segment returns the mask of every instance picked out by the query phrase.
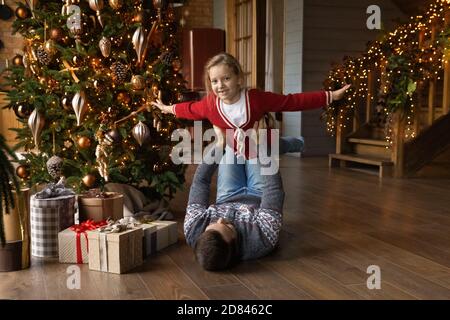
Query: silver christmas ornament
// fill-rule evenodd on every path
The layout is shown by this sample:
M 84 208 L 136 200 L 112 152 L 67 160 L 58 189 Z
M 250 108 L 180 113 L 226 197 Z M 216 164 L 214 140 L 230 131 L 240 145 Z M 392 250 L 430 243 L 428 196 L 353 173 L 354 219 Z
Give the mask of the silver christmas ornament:
M 84 91 L 80 90 L 82 91 L 76 93 L 73 98 L 72 101 L 72 106 L 74 110 L 76 117 L 77 121 L 77 125 L 79 126 L 83 117 L 87 110 L 87 106 L 86 99 Z
M 96 14 L 101 27 L 103 27 L 103 22 L 101 17 L 101 13 L 100 11 L 104 8 L 104 4 L 103 0 L 89 0 L 89 5 L 92 10 L 96 11 Z
M 150 135 L 150 131 L 148 127 L 143 123 L 140 120 L 139 123 L 135 125 L 132 131 L 133 136 L 139 144 L 140 146 L 148 139 Z
M 142 58 L 143 53 L 145 48 L 144 44 L 145 40 L 145 32 L 142 27 L 138 27 L 134 33 L 132 38 L 132 42 L 137 55 L 138 62 L 140 63 Z
M 108 38 L 104 37 L 102 37 L 102 38 L 99 42 L 99 47 L 103 56 L 106 58 L 107 56 L 108 58 L 111 52 L 111 42 Z
M 34 109 L 34 111 L 33 111 L 28 119 L 28 124 L 31 130 L 33 137 L 36 148 L 37 146 L 38 148 L 41 140 L 41 135 L 43 127 L 44 127 L 45 121 L 44 117 L 36 110 L 38 109 Z

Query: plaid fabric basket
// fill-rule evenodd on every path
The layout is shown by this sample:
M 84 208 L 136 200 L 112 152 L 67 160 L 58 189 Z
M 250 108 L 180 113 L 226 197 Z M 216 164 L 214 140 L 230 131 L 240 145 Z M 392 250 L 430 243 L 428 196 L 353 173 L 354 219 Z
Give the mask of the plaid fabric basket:
M 40 257 L 58 257 L 58 232 L 67 228 L 74 224 L 74 219 L 76 199 L 76 195 L 70 195 L 53 198 L 43 199 L 36 199 L 34 195 L 30 199 L 31 236 L 31 252 L 33 256 Z

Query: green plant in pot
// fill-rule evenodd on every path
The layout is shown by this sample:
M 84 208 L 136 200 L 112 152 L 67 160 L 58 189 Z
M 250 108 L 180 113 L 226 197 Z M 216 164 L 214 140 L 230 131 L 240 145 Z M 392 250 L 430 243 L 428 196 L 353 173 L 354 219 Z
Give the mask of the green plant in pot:
M 4 221 L 3 216 L 5 213 L 8 214 L 10 213 L 10 209 L 14 209 L 14 205 L 13 190 L 20 191 L 20 187 L 16 176 L 15 171 L 10 159 L 17 160 L 16 156 L 8 146 L 6 143 L 5 139 L 0 133 L 0 241 L 1 245 L 5 245 L 5 233 L 3 221 Z

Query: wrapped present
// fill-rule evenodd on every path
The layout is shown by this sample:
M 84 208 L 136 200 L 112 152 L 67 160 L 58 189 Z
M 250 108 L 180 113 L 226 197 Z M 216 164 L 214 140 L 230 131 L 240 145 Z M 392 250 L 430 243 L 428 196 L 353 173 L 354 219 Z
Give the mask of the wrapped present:
M 107 224 L 107 221 L 95 222 L 92 220 L 88 220 L 86 221 L 72 226 L 58 233 L 58 238 L 59 260 L 60 263 L 78 263 L 76 264 L 88 263 L 88 258 L 89 244 L 87 235 L 87 231 L 96 229 Z
M 22 268 L 22 240 L 16 240 L 14 241 L 6 241 L 5 245 L 0 245 L 0 272 L 5 272 L 21 270 Z
M 9 214 L 3 214 L 3 221 L 5 233 L 6 247 L 0 247 L 0 271 L 14 271 L 24 269 L 30 267 L 30 189 L 24 187 L 19 194 L 13 191 L 14 203 L 15 205 L 13 210 L 11 210 Z M 19 252 L 16 250 L 22 250 Z
M 89 269 L 100 271 L 120 274 L 125 273 L 134 268 L 140 266 L 143 262 L 143 229 L 134 223 L 131 223 L 125 218 L 113 223 L 109 223 L 108 225 L 92 231 L 87 231 L 89 243 Z
M 158 225 L 157 226 L 159 231 L 160 230 L 167 229 L 167 243 L 166 247 L 177 242 L 178 240 L 178 234 L 177 223 L 176 221 L 160 220 L 156 220 L 151 223 Z
M 144 222 L 141 226 L 144 230 L 144 257 L 148 257 L 147 256 L 163 249 L 170 245 L 175 243 L 178 241 L 177 222 L 173 221 L 157 220 L 150 221 L 145 219 L 141 221 Z
M 72 190 L 58 187 L 58 184 L 49 184 L 44 190 L 32 196 L 30 201 L 31 221 L 31 255 L 38 257 L 54 257 L 58 256 L 58 235 L 59 231 L 66 229 L 74 224 L 74 220 L 76 197 Z
M 157 251 L 157 227 L 156 225 L 148 224 L 141 224 L 140 226 L 143 230 L 143 257 L 144 259 Z
M 115 221 L 123 218 L 123 195 L 119 193 L 113 192 L 103 192 L 92 191 L 78 196 L 79 208 L 79 215 L 80 221 L 91 219 L 97 222 L 100 221 L 105 220 L 109 218 Z

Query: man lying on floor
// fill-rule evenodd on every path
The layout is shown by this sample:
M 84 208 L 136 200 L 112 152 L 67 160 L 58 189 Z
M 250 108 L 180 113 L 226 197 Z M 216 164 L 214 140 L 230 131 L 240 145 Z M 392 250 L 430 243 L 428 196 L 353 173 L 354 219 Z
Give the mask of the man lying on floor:
M 230 197 L 220 197 L 224 200 L 209 206 L 210 185 L 212 177 L 218 165 L 202 163 L 197 168 L 190 191 L 184 226 L 184 231 L 187 243 L 194 248 L 196 259 L 205 270 L 222 270 L 230 267 L 240 260 L 256 259 L 266 255 L 272 251 L 277 244 L 282 221 L 282 211 L 284 199 L 284 194 L 281 177 L 279 172 L 273 175 L 261 176 L 263 183 L 262 191 L 252 184 L 252 180 L 247 177 L 245 164 L 222 165 L 227 171 L 226 177 L 233 180 L 236 190 L 228 190 Z

